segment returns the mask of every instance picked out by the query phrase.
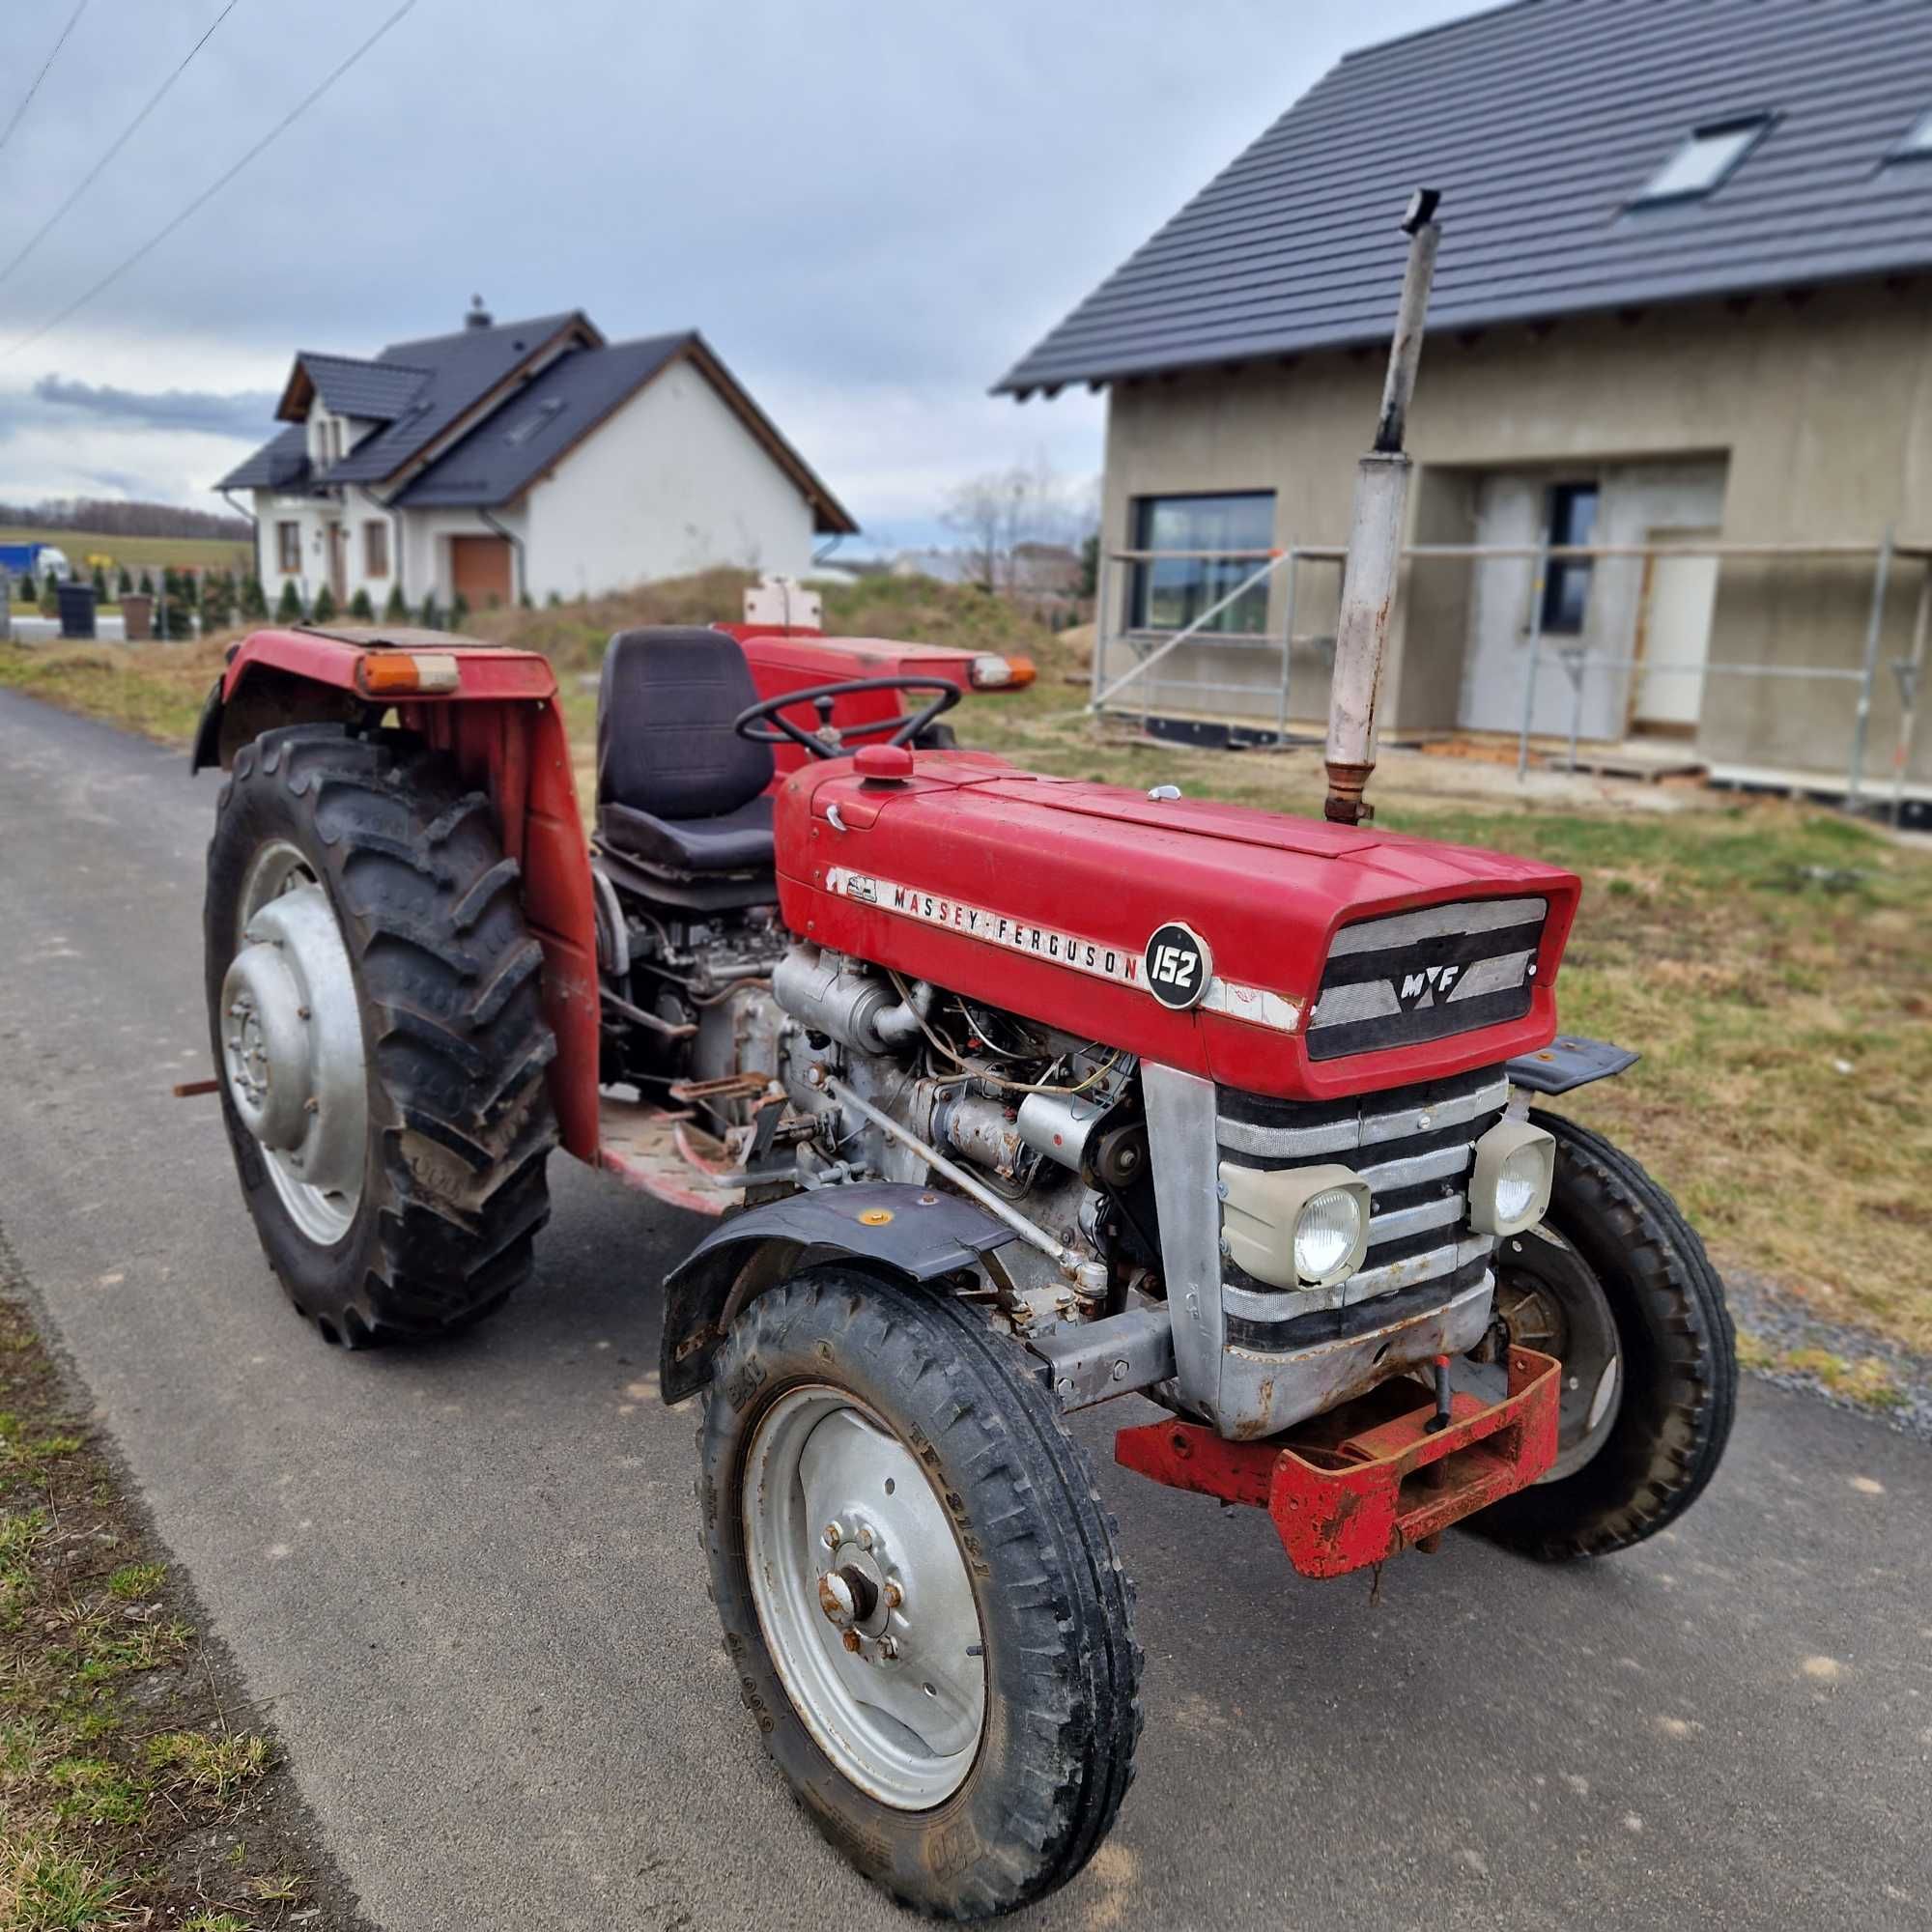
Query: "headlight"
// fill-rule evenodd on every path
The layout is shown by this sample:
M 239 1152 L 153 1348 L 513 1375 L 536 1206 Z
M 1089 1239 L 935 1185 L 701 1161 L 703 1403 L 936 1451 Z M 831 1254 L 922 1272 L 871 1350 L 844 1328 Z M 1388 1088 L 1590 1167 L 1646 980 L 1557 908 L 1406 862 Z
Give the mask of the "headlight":
M 1541 1220 L 1548 1208 L 1553 1178 L 1555 1142 L 1550 1134 L 1525 1122 L 1505 1119 L 1476 1141 L 1469 1195 L 1470 1224 L 1476 1233 L 1498 1236 L 1516 1234 Z
M 1336 1271 L 1353 1252 L 1362 1229 L 1363 1216 L 1354 1196 L 1343 1188 L 1328 1188 L 1308 1200 L 1301 1209 L 1294 1229 L 1293 1255 L 1296 1273 L 1304 1282 L 1321 1283 Z
M 1366 1249 L 1370 1209 L 1370 1187 L 1344 1166 L 1330 1165 L 1264 1171 L 1224 1161 L 1219 1167 L 1223 1248 L 1230 1259 L 1257 1280 L 1281 1289 L 1333 1286 L 1359 1267 Z

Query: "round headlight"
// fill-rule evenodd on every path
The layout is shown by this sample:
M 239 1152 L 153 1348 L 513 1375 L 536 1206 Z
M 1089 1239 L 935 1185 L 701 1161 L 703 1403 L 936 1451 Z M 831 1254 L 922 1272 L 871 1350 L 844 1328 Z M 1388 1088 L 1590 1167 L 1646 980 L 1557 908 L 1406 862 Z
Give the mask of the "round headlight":
M 1532 1212 L 1542 1187 L 1544 1171 L 1541 1150 L 1535 1146 L 1526 1146 L 1517 1150 L 1505 1158 L 1497 1174 L 1494 1198 L 1496 1221 L 1505 1225 L 1518 1221 Z
M 1354 1249 L 1361 1233 L 1361 1210 L 1355 1196 L 1344 1188 L 1328 1188 L 1312 1196 L 1304 1205 L 1296 1221 L 1293 1245 L 1296 1271 L 1304 1281 L 1321 1282 L 1344 1264 Z

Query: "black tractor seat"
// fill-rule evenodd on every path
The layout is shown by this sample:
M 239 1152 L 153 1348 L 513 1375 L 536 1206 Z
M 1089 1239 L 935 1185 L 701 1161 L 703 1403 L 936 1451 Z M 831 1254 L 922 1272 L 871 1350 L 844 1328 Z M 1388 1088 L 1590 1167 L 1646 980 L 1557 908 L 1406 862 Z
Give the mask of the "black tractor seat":
M 705 880 L 721 874 L 769 874 L 774 868 L 772 800 L 766 793 L 775 770 L 771 748 L 737 736 L 732 722 L 759 697 L 742 648 L 729 636 L 707 628 L 637 629 L 612 637 L 603 664 L 598 723 L 597 836 L 605 850 L 653 870 Z

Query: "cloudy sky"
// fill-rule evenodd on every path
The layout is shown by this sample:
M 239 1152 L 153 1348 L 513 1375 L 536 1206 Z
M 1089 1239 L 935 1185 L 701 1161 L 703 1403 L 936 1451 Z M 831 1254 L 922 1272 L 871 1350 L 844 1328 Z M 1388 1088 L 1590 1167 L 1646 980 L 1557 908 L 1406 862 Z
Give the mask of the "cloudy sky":
M 0 499 L 126 494 L 213 506 L 207 488 L 270 429 L 270 410 L 297 347 L 355 354 L 455 326 L 473 291 L 502 319 L 582 306 L 612 339 L 697 325 L 883 547 L 930 540 L 947 490 L 966 476 L 1042 458 L 1069 480 L 1097 472 L 1103 403 L 1082 392 L 1021 407 L 984 393 L 1000 373 L 1348 48 L 1474 10 L 1473 0 L 1376 0 L 1345 10 L 1305 0 L 1105 0 L 874 5 L 798 0 L 418 0 L 366 58 L 144 262 L 57 327 L 46 324 L 179 214 L 395 11 L 401 0 L 238 0 L 157 109 L 24 260 L 22 251 L 223 9 L 228 0 L 88 0 L 43 84 L 0 148 Z M 0 130 L 74 13 L 76 0 L 7 0 Z

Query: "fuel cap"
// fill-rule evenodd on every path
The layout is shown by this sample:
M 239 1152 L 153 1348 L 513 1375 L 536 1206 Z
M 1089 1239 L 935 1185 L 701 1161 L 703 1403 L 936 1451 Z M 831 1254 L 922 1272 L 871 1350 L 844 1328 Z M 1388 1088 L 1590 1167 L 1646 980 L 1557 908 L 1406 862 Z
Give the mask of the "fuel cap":
M 913 776 L 914 760 L 912 753 L 905 747 L 887 744 L 867 745 L 856 752 L 853 762 L 856 773 L 866 780 L 881 782 L 899 782 Z

